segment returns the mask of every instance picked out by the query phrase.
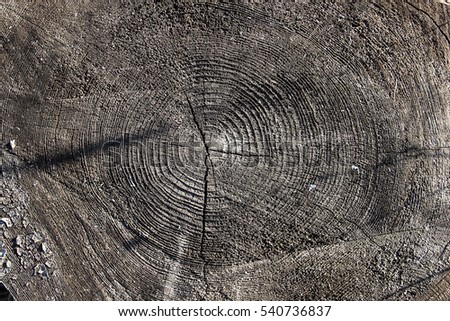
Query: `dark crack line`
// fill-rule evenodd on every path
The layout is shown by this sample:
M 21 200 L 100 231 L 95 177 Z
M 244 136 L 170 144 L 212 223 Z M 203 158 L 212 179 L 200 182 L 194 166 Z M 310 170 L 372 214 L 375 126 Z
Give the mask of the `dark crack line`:
M 416 10 L 422 13 L 428 17 L 432 22 L 435 26 L 445 38 L 448 44 L 450 44 L 450 40 L 447 34 L 442 30 L 441 25 L 437 24 L 436 22 L 430 14 L 422 9 L 407 1 L 406 4 L 407 4 Z
M 433 273 L 425 277 L 419 279 L 405 286 L 401 287 L 393 292 L 386 295 L 380 298 L 379 301 L 384 301 L 398 294 L 402 294 L 403 293 L 407 290 L 424 282 L 432 280 L 432 279 L 437 277 L 450 271 L 449 267 L 442 270 Z
M 208 159 L 210 163 L 211 167 L 212 176 L 212 180 L 217 192 L 217 183 L 215 177 L 215 172 L 214 165 L 210 157 L 210 150 L 209 146 L 207 146 L 206 142 L 206 138 L 204 133 L 201 129 L 198 122 L 197 121 L 197 126 L 199 129 L 200 133 L 202 137 L 206 152 L 205 163 L 206 168 L 208 169 L 206 162 L 206 159 Z M 205 80 L 203 77 L 202 81 L 202 85 L 203 107 L 202 119 L 203 127 L 205 126 L 206 122 L 206 97 L 205 92 L 206 94 L 205 84 Z M 193 109 L 189 101 L 188 99 L 188 101 L 194 118 L 195 120 L 195 115 L 193 111 Z
M 204 193 L 202 213 L 202 231 L 200 243 L 200 257 L 203 261 L 202 272 L 203 281 L 206 287 L 206 293 L 208 293 L 209 287 L 206 276 L 206 270 L 208 262 L 204 252 L 205 243 L 206 229 L 207 202 L 208 196 L 208 186 L 209 168 L 208 161 L 212 165 L 212 160 L 211 162 L 209 148 L 206 142 L 206 138 L 205 134 L 200 125 L 195 115 L 195 113 L 191 103 L 186 93 L 185 94 L 194 122 L 201 137 L 204 146 L 205 152 L 204 164 L 205 166 L 205 172 L 203 180 L 204 182 Z M 213 167 L 211 167 L 211 168 L 213 172 Z
M 439 28 L 444 26 L 450 23 L 450 20 L 446 22 L 439 25 L 438 26 Z M 438 28 L 430 28 L 428 32 L 424 34 L 428 34 L 436 30 Z

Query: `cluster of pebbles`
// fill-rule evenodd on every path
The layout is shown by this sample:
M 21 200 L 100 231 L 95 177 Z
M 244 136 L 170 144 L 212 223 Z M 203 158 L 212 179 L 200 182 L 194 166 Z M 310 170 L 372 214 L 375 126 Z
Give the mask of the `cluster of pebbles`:
M 20 192 L 11 177 L 7 177 L 1 182 L 0 207 L 0 280 L 9 279 L 16 280 L 18 272 L 29 271 L 32 275 L 47 278 L 54 272 L 54 264 L 51 258 L 52 253 L 43 235 L 39 232 L 35 224 L 31 223 L 26 215 L 26 203 L 25 194 Z

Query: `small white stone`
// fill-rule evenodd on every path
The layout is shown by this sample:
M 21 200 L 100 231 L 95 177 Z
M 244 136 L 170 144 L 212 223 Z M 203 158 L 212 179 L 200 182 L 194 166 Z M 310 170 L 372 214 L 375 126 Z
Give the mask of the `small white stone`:
M 16 254 L 19 256 L 23 256 L 22 255 L 24 252 L 22 248 L 18 247 L 14 250 L 16 250 Z
M 37 271 L 38 274 L 43 274 L 46 270 L 44 266 L 43 265 L 39 265 Z
M 38 243 L 43 241 L 43 239 L 41 235 L 35 232 L 34 232 L 31 237 L 31 239 L 34 243 Z
M 315 190 L 317 186 L 314 184 L 309 184 L 308 190 L 311 192 Z
M 45 264 L 45 266 L 49 267 L 47 268 L 52 268 L 54 266 L 54 262 L 50 261 L 46 261 Z
M 16 145 L 16 141 L 15 140 L 11 140 L 9 143 L 10 148 L 13 150 L 15 149 Z
M 355 165 L 353 165 L 352 164 L 351 169 L 358 172 L 359 174 L 359 167 Z
M 20 247 L 23 245 L 24 240 L 22 235 L 18 235 L 15 240 L 16 245 Z
M 7 226 L 5 227 L 9 227 L 8 228 L 12 226 L 12 222 L 11 219 L 7 218 L 3 217 L 5 218 L 1 218 L 0 221 L 0 225 L 3 224 Z

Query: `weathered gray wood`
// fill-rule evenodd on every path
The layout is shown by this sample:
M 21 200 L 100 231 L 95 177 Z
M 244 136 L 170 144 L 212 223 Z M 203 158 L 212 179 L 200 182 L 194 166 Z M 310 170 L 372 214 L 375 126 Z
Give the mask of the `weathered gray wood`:
M 176 4 L 116 4 L 81 3 L 51 4 L 8 1 L 1 4 L 2 28 L 2 136 L 3 146 L 1 199 L 3 215 L 14 224 L 1 232 L 9 266 L 2 280 L 17 300 L 45 299 L 84 300 L 124 299 L 291 300 L 449 299 L 450 172 L 449 59 L 449 7 L 438 1 L 330 3 L 242 4 L 190 3 Z

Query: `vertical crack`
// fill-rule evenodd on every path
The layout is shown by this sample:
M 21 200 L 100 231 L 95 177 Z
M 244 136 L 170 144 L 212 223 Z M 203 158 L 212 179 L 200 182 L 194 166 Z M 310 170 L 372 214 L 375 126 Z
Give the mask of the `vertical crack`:
M 202 277 L 205 284 L 206 289 L 206 293 L 208 293 L 209 285 L 206 277 L 207 259 L 204 252 L 206 229 L 207 200 L 208 198 L 208 180 L 209 172 L 210 168 L 208 164 L 209 163 L 211 164 L 211 168 L 213 171 L 212 162 L 210 156 L 209 146 L 206 142 L 206 138 L 205 134 L 200 125 L 196 117 L 194 110 L 190 101 L 186 93 L 186 98 L 195 124 L 202 140 L 205 152 L 204 162 L 205 168 L 205 172 L 203 180 L 204 184 L 203 206 L 202 211 L 202 231 L 200 243 L 200 257 L 203 261 L 202 270 Z

